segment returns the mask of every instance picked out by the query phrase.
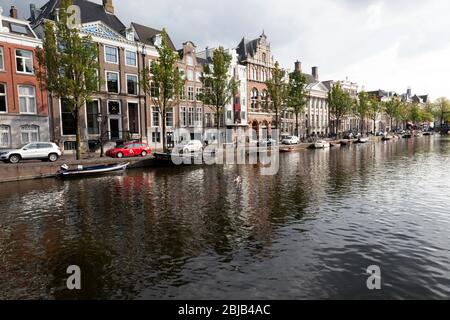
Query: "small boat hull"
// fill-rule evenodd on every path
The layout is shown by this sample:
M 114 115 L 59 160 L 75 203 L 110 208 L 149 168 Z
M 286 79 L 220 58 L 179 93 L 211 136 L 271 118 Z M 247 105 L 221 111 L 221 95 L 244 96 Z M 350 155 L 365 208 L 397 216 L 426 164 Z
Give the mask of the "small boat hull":
M 100 175 L 123 172 L 129 165 L 129 163 L 122 163 L 124 164 L 103 165 L 88 167 L 84 167 L 79 169 L 67 170 L 62 169 L 56 174 L 61 178 L 67 178 L 80 177 Z

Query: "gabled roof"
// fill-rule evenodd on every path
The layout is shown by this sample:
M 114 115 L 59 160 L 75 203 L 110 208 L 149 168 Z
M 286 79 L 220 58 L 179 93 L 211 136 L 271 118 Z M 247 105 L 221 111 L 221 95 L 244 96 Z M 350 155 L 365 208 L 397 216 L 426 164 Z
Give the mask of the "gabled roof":
M 260 38 L 255 39 L 250 41 L 244 38 L 243 38 L 239 44 L 236 50 L 239 58 L 239 61 L 245 61 L 248 56 L 253 57 L 255 54 L 257 50 L 258 42 Z
M 35 39 L 38 39 L 34 32 L 31 29 L 28 21 L 27 21 L 16 19 L 9 17 L 2 16 L 2 24 L 0 27 L 7 28 L 9 34 L 19 36 L 24 36 Z M 0 30 L 0 32 L 3 32 L 7 30 L 5 30 Z
M 81 13 L 81 17 L 82 23 L 86 23 L 98 21 L 102 21 L 106 25 L 113 29 L 115 31 L 121 34 L 125 33 L 126 26 L 119 20 L 117 16 L 106 12 L 104 8 L 101 4 L 94 3 L 86 0 L 73 0 L 74 4 L 80 7 Z M 49 0 L 45 5 L 41 7 L 40 14 L 36 17 L 35 21 L 31 21 L 33 27 L 40 25 L 46 19 L 55 20 L 55 9 L 60 8 L 60 0 Z
M 141 25 L 133 22 L 132 24 L 131 24 L 135 31 L 137 35 L 139 41 L 143 43 L 148 45 L 155 46 L 155 36 L 162 34 L 162 30 L 160 30 Z M 175 51 L 176 49 L 169 35 L 168 38 L 169 46 Z

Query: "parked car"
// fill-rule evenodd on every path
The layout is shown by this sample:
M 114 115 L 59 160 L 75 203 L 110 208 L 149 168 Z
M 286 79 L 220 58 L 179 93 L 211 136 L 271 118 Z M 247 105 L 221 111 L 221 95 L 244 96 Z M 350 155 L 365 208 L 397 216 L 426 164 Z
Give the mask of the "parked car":
M 344 134 L 343 138 L 346 139 L 354 139 L 355 136 L 353 132 L 349 132 L 345 134 Z
M 6 162 L 14 163 L 14 164 L 18 163 L 23 160 L 40 160 L 53 162 L 57 161 L 62 154 L 61 150 L 56 144 L 48 142 L 34 142 L 26 145 L 19 149 L 7 150 L 0 150 L 0 160 Z
M 260 147 L 269 147 L 277 144 L 277 142 L 275 140 L 271 139 L 263 139 L 259 141 L 257 146 Z
M 150 154 L 151 154 L 151 150 L 149 146 L 147 144 L 136 142 L 130 142 L 118 147 L 111 149 L 106 152 L 106 156 L 114 158 L 135 157 L 140 156 L 144 157 Z
M 292 145 L 299 144 L 300 142 L 300 138 L 296 136 L 287 136 L 282 140 L 282 144 L 287 145 Z
M 197 140 L 192 140 L 188 141 L 184 141 L 176 145 L 173 151 L 176 153 L 180 154 L 184 154 L 197 153 L 203 152 L 203 145 L 201 141 Z

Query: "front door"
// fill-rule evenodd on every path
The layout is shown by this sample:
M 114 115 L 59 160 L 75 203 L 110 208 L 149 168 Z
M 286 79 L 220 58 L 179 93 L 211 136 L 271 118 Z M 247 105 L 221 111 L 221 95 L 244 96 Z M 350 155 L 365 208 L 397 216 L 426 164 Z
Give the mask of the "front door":
M 119 119 L 110 119 L 110 132 L 111 140 L 119 140 L 120 138 L 120 134 Z

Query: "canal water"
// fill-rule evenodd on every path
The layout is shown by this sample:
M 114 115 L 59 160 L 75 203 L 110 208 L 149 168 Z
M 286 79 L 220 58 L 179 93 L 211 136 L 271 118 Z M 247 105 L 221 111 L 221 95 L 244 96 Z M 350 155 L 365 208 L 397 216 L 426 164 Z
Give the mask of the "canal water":
M 275 176 L 260 176 L 259 166 L 203 166 L 164 168 L 130 171 L 123 175 L 68 181 L 50 179 L 0 185 L 0 298 L 65 299 L 309 299 L 450 298 L 450 139 L 437 137 L 416 139 L 280 155 L 280 172 Z M 75 292 L 66 290 L 66 268 L 71 265 L 79 265 L 82 273 L 82 291 Z M 372 264 L 381 268 L 381 290 L 368 291 L 366 270 Z M 242 178 L 242 185 L 235 182 L 237 176 Z

